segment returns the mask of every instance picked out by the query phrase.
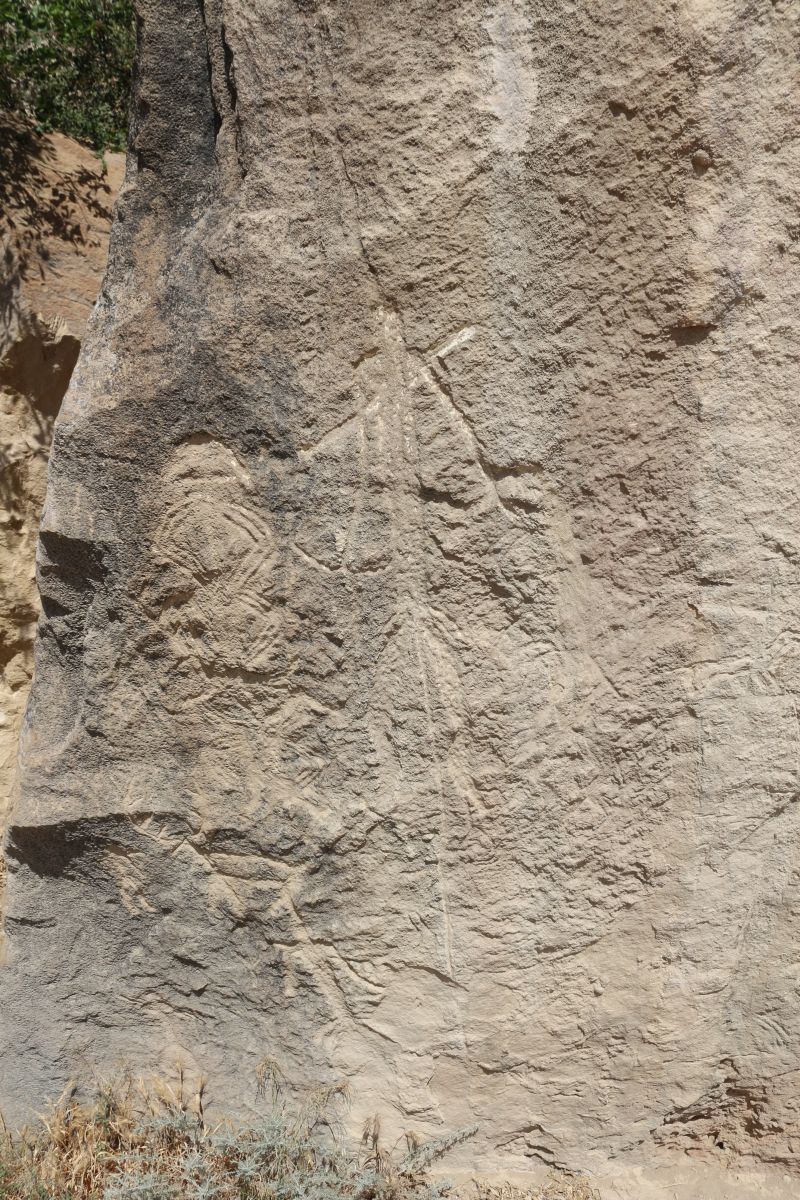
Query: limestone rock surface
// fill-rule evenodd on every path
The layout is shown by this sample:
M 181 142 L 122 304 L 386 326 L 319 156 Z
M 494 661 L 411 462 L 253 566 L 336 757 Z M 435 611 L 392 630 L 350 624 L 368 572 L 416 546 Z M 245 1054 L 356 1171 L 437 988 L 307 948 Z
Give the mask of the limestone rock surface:
M 794 0 L 562 0 L 140 0 L 140 47 L 131 148 L 102 296 L 56 429 L 38 569 L 44 607 L 18 797 L 9 827 L 5 966 L 0 973 L 1 1103 L 20 1113 L 93 1064 L 183 1062 L 210 1075 L 219 1104 L 245 1104 L 252 1067 L 269 1052 L 294 1080 L 348 1077 L 357 1108 L 427 1134 L 479 1122 L 464 1161 L 482 1171 L 571 1167 L 614 1176 L 697 1163 L 707 1171 L 768 1171 L 772 1197 L 798 1169 L 798 834 L 800 221 L 800 11 Z

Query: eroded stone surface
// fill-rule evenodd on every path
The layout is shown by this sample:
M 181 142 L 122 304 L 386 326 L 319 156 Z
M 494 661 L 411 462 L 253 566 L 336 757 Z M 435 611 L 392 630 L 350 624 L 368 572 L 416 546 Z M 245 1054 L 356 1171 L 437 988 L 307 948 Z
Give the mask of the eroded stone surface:
M 556 1164 L 608 1173 L 697 1157 L 792 1172 L 797 1167 L 797 466 L 797 7 L 789 2 L 624 2 L 288 0 L 144 0 L 134 139 L 105 291 L 57 429 L 39 569 L 45 609 L 20 798 L 9 834 L 10 891 L 3 993 L 3 1101 L 21 1109 L 95 1060 L 186 1061 L 211 1074 L 219 1101 L 245 1103 L 243 1080 L 264 1052 L 278 1056 L 290 1077 L 348 1076 L 357 1105 L 427 1133 L 479 1121 L 470 1161 L 484 1171 Z

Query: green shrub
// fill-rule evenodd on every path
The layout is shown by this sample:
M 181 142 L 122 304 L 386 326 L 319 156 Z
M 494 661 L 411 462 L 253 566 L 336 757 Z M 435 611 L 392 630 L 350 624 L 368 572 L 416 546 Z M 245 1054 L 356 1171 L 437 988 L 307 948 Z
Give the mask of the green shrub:
M 125 148 L 131 71 L 135 42 L 133 0 L 0 0 L 0 108 L 11 110 L 33 122 L 41 130 L 57 130 L 88 143 L 96 150 Z

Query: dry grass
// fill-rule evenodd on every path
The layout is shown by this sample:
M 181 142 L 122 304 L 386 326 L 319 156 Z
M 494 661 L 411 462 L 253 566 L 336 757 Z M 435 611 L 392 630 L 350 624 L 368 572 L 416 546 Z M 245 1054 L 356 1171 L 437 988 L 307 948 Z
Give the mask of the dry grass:
M 340 1085 L 319 1089 L 294 1106 L 285 1101 L 277 1072 L 266 1062 L 259 1071 L 258 1093 L 265 1102 L 265 1118 L 246 1126 L 207 1121 L 203 1085 L 190 1090 L 181 1071 L 174 1087 L 156 1079 L 145 1084 L 126 1075 L 100 1090 L 90 1106 L 65 1096 L 37 1128 L 12 1136 L 4 1127 L 0 1144 L 0 1200 L 302 1200 L 338 1200 L 349 1196 L 363 1200 L 436 1200 L 448 1189 L 429 1180 L 426 1169 L 430 1161 L 468 1134 L 464 1130 L 441 1143 L 410 1147 L 400 1158 L 382 1147 L 377 1120 L 357 1151 L 346 1150 L 340 1126 L 348 1092 Z
M 0 1135 L 0 1200 L 350 1200 L 438 1200 L 454 1193 L 449 1182 L 432 1179 L 429 1168 L 451 1148 L 475 1133 L 474 1127 L 424 1143 L 409 1132 L 391 1149 L 383 1146 L 379 1118 L 368 1120 L 358 1149 L 347 1148 L 340 1123 L 349 1097 L 343 1085 L 318 1089 L 293 1106 L 286 1101 L 275 1065 L 265 1060 L 258 1072 L 258 1095 L 264 1101 L 265 1117 L 246 1126 L 208 1122 L 204 1102 L 204 1085 L 190 1089 L 181 1070 L 173 1087 L 157 1079 L 144 1084 L 127 1074 L 100 1089 L 93 1104 L 80 1104 L 66 1094 L 38 1127 L 12 1136 L 3 1126 Z M 556 1176 L 534 1191 L 476 1184 L 477 1200 L 596 1200 L 596 1194 L 581 1180 Z
M 477 1200 L 600 1200 L 599 1194 L 585 1177 L 572 1175 L 568 1173 L 553 1173 L 547 1181 L 532 1188 L 523 1188 L 507 1183 L 499 1185 L 490 1185 L 476 1181 Z

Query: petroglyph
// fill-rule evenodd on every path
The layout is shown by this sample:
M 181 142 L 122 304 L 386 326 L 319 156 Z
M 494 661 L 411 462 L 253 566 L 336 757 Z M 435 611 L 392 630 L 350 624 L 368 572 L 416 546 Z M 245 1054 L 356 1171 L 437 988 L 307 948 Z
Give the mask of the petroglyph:
M 235 105 L 226 103 L 218 14 L 206 29 L 194 0 L 138 0 L 143 20 L 134 148 L 107 288 L 52 463 L 42 574 L 48 593 L 20 794 L 9 836 L 9 970 L 1 975 L 0 1054 L 22 1102 L 72 1077 L 77 1045 L 91 1027 L 98 1060 L 162 1060 L 176 1048 L 215 1079 L 221 1104 L 241 1099 L 240 1077 L 272 1051 L 296 1079 L 347 1077 L 357 1098 L 354 1121 L 379 1109 L 399 1132 L 480 1124 L 466 1166 L 503 1175 L 555 1163 L 617 1175 L 635 1196 L 655 1156 L 674 1182 L 682 1156 L 795 1171 L 797 827 L 797 591 L 796 349 L 797 75 L 791 5 L 550 4 L 514 0 L 290 5 L 224 0 L 224 39 L 235 62 Z

